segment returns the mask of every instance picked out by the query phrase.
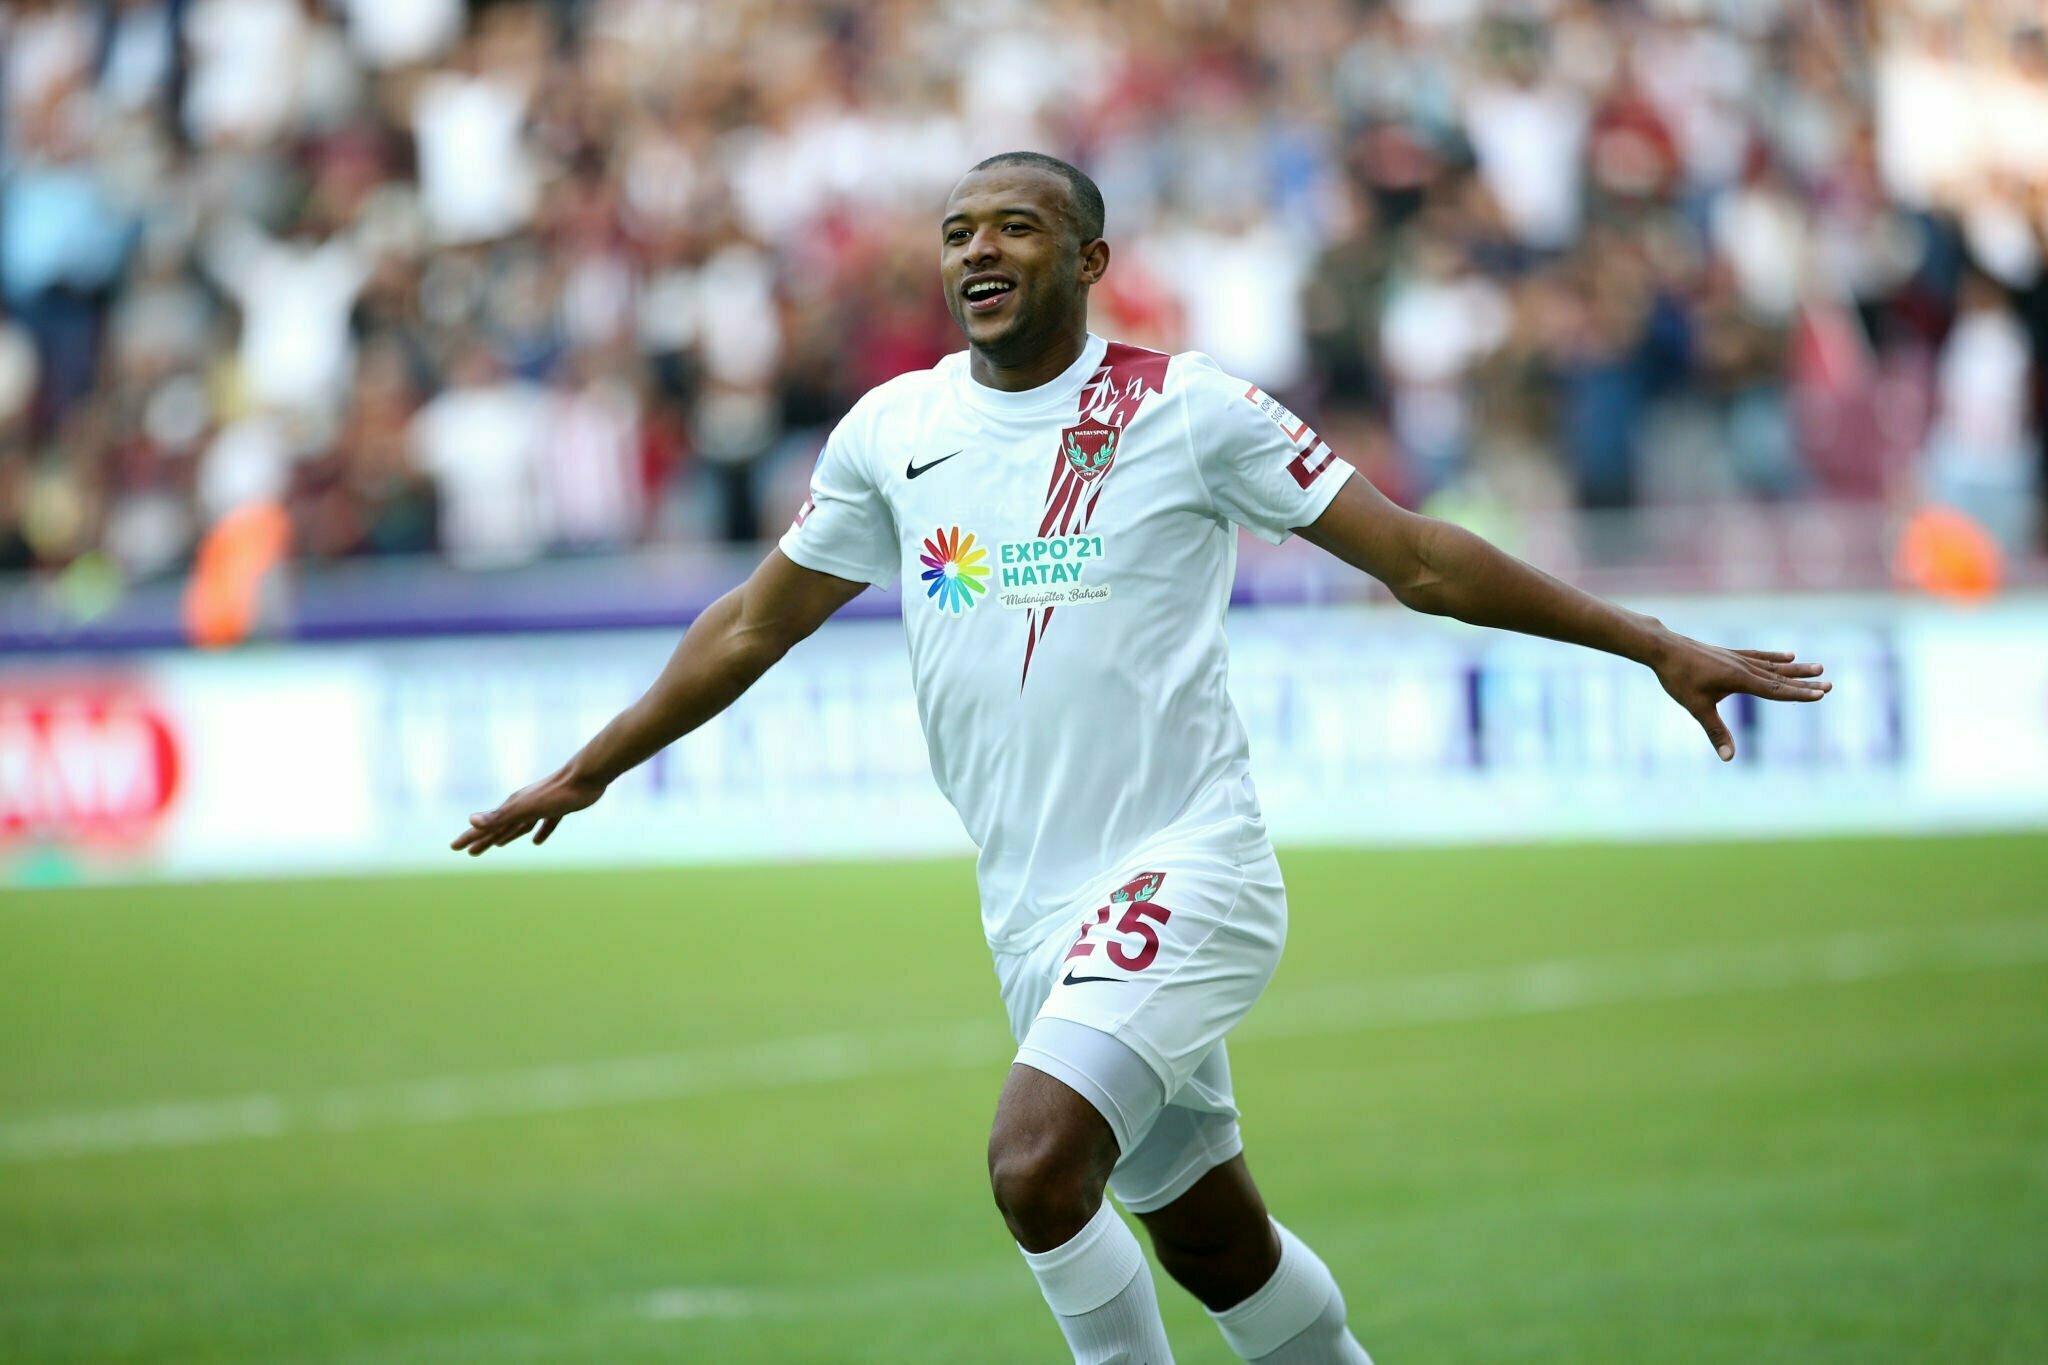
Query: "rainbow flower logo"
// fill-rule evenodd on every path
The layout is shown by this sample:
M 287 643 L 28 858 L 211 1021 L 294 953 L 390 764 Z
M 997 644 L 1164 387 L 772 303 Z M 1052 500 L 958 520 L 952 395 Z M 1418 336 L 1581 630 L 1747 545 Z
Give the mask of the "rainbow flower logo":
M 927 566 L 921 577 L 927 584 L 927 595 L 941 609 L 958 614 L 974 605 L 978 594 L 984 593 L 989 570 L 985 564 L 986 550 L 976 548 L 973 534 L 963 536 L 959 526 L 940 528 L 924 541 L 924 552 L 919 558 Z

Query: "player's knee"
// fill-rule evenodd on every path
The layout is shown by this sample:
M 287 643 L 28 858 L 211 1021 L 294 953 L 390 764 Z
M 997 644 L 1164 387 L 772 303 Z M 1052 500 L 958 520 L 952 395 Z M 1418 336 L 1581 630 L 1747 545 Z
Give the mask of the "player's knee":
M 1012 1233 L 1029 1251 L 1047 1250 L 1064 1243 L 1084 1227 L 1100 1206 L 1107 1174 L 1087 1154 L 1049 1134 L 1007 1135 L 999 1130 L 991 1135 L 989 1154 L 990 1182 L 995 1201 Z

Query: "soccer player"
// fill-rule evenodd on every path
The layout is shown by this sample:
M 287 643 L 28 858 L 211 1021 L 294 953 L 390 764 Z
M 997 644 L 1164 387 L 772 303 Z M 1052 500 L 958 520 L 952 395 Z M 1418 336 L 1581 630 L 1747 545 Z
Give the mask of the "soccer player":
M 533 832 L 536 845 L 628 770 L 713 717 L 866 585 L 907 578 L 903 611 L 919 708 L 935 776 L 977 845 L 982 921 L 1019 1051 L 998 1100 L 987 1156 L 995 1200 L 1078 1361 L 1163 1365 L 1172 1360 L 1139 1241 L 1104 1198 L 1105 1186 L 1146 1227 L 1161 1265 L 1206 1307 L 1239 1357 L 1278 1365 L 1370 1361 L 1347 1327 L 1345 1300 L 1321 1259 L 1269 1214 L 1244 1161 L 1224 1040 L 1275 971 L 1285 933 L 1285 892 L 1249 774 L 1246 738 L 1226 689 L 1225 621 L 1239 526 L 1276 543 L 1293 532 L 1384 582 L 1407 607 L 1601 649 L 1645 664 L 1727 760 L 1734 744 L 1715 707 L 1728 694 L 1814 702 L 1831 686 L 1790 654 L 1711 647 L 1550 578 L 1461 529 L 1395 507 L 1280 403 L 1199 353 L 1164 355 L 1090 335 L 1087 295 L 1111 265 L 1100 191 L 1074 166 L 1026 151 L 987 159 L 958 181 L 939 224 L 941 286 L 969 348 L 868 392 L 829 436 L 796 522 L 754 573 L 693 623 L 655 684 L 557 771 L 472 819 L 452 847 L 475 855 Z

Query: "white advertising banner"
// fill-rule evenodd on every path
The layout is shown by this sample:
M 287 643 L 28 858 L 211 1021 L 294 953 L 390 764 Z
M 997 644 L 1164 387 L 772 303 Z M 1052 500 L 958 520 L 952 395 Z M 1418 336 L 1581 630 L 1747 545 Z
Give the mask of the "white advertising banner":
M 1251 737 L 1255 773 L 1276 841 L 1351 844 L 1587 838 L 1679 838 L 2048 825 L 2048 601 L 2016 601 L 1967 613 L 1889 598 L 1639 603 L 1681 629 L 1717 641 L 1794 649 L 1827 663 L 1837 689 L 1815 707 L 1726 703 L 1741 757 L 1725 766 L 1645 670 L 1605 656 L 1378 608 L 1259 608 L 1232 614 L 1232 687 Z M 649 682 L 674 646 L 673 631 L 398 641 L 9 663 L 0 674 L 0 883 L 463 868 L 446 846 L 468 815 L 549 770 Z M 731 711 L 618 783 L 600 806 L 567 822 L 540 857 L 559 864 L 886 856 L 971 852 L 930 779 L 898 624 L 835 622 L 795 651 Z

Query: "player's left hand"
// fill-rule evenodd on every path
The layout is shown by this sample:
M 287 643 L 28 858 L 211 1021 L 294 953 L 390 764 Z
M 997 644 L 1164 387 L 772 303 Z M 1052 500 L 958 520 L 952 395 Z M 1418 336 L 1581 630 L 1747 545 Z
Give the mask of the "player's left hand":
M 1818 680 L 1825 669 L 1817 662 L 1798 662 L 1793 652 L 1722 648 L 1671 633 L 1652 665 L 1664 690 L 1697 720 L 1723 761 L 1731 761 L 1735 753 L 1733 737 L 1717 711 L 1718 702 L 1732 694 L 1748 694 L 1770 701 L 1817 702 L 1831 690 L 1832 683 Z
M 532 841 L 537 845 L 544 843 L 564 816 L 594 804 L 605 792 L 605 784 L 574 774 L 567 765 L 550 776 L 517 791 L 493 810 L 470 815 L 470 826 L 451 842 L 450 848 L 477 856 L 494 847 L 508 844 L 539 828 Z

